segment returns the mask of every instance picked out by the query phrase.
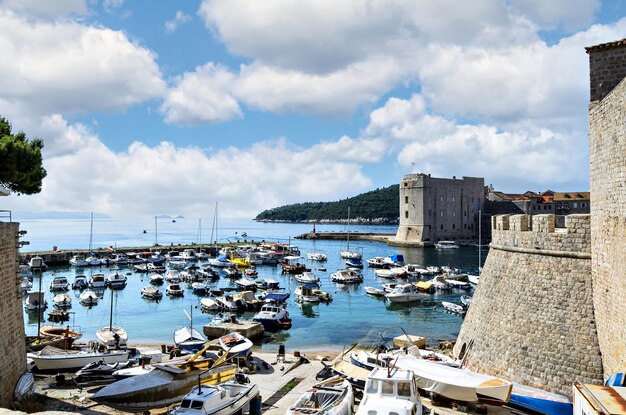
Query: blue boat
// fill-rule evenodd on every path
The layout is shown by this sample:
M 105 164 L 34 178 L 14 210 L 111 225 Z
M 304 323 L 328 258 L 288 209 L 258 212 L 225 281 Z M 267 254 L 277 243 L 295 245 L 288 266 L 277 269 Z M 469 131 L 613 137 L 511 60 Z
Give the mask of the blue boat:
M 290 293 L 283 293 L 273 292 L 267 294 L 262 298 L 264 302 L 284 303 L 290 296 Z
M 548 415 L 573 415 L 573 406 L 569 399 L 564 396 L 555 394 L 529 387 L 515 384 L 512 391 L 508 405 L 541 414 Z
M 261 323 L 265 330 L 272 331 L 291 328 L 291 319 L 289 318 L 289 314 L 282 306 L 271 304 L 267 304 L 262 306 L 261 310 L 253 317 L 253 321 Z

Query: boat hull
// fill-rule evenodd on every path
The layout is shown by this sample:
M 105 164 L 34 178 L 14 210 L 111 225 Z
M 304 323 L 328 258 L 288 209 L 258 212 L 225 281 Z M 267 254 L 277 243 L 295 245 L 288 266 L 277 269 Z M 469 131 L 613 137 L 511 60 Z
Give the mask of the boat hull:
M 93 352 L 87 353 L 48 355 L 40 355 L 30 354 L 29 357 L 32 358 L 38 370 L 65 370 L 81 368 L 88 364 L 102 360 L 108 364 L 128 361 L 129 356 L 127 351 L 117 351 L 119 352 L 103 353 Z

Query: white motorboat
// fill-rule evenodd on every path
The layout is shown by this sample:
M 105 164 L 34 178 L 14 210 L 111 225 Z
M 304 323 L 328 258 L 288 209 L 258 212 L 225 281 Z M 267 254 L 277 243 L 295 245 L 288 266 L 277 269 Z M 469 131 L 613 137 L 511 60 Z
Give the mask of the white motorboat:
M 472 297 L 467 295 L 462 295 L 460 299 L 462 305 L 466 308 L 467 308 L 470 306 Z
M 422 415 L 422 406 L 413 372 L 396 368 L 388 369 L 376 368 L 368 376 L 363 393 L 363 397 L 356 413 L 358 415 L 383 414 L 412 415 Z
M 442 249 L 457 249 L 461 247 L 454 241 L 440 241 L 435 244 L 436 249 L 437 248 Z
M 201 306 L 203 312 L 208 312 L 219 311 L 221 308 L 218 302 L 211 298 L 205 297 L 200 300 Z
M 102 289 L 106 288 L 106 279 L 104 274 L 102 273 L 94 273 L 90 279 L 90 283 L 89 284 L 92 289 Z
M 181 255 L 182 259 L 188 262 L 194 262 L 198 261 L 198 260 L 195 249 L 184 249 Z
M 386 293 L 384 289 L 369 286 L 365 286 L 364 289 L 365 293 L 374 296 L 382 296 L 384 297 Z
M 172 283 L 167 286 L 166 291 L 166 295 L 171 296 L 183 296 L 184 294 L 184 289 L 180 284 L 176 283 Z
M 96 332 L 96 337 L 99 343 L 105 347 L 110 350 L 115 349 L 126 348 L 128 336 L 126 330 L 121 327 L 115 327 L 111 325 L 98 329 Z
M 31 271 L 44 271 L 48 268 L 42 257 L 38 256 L 36 256 L 31 258 L 28 265 L 29 265 Z
M 141 289 L 141 296 L 148 299 L 157 300 L 161 299 L 163 297 L 163 293 L 158 289 L 151 285 L 150 286 L 146 286 Z
M 98 297 L 96 293 L 94 291 L 90 290 L 84 290 L 79 296 L 79 300 L 82 305 L 87 306 L 92 306 L 97 304 L 98 302 Z
M 363 278 L 361 273 L 355 270 L 340 270 L 331 274 L 331 281 L 339 283 L 347 284 L 352 283 L 359 283 L 363 281 Z
M 244 336 L 236 332 L 232 332 L 228 334 L 223 336 L 218 339 L 219 344 L 222 349 L 229 352 L 228 356 L 239 357 L 247 357 L 251 350 L 253 343 L 248 339 Z
M 235 381 L 228 381 L 212 386 L 208 386 L 198 385 L 183 398 L 179 406 L 169 412 L 174 415 L 184 414 L 195 415 L 229 415 L 246 413 L 250 412 L 250 402 L 260 394 L 257 385 L 249 383 L 245 384 L 241 384 Z
M 155 274 L 150 275 L 149 279 L 151 284 L 158 285 L 164 284 L 163 283 L 164 279 L 162 275 L 160 274 L 155 273 Z
M 129 262 L 128 258 L 125 254 L 121 253 L 117 254 L 113 254 L 112 261 L 114 263 L 118 265 L 127 265 Z
M 85 267 L 89 266 L 89 264 L 85 258 L 85 256 L 81 254 L 79 254 L 72 256 L 69 261 L 70 265 L 77 267 Z
M 197 294 L 205 294 L 207 290 L 208 287 L 206 283 L 197 281 L 199 282 L 193 282 L 191 285 L 191 287 L 194 293 Z
M 112 288 L 123 288 L 125 287 L 127 282 L 127 278 L 126 276 L 116 272 L 117 273 L 110 274 L 107 279 L 107 285 Z
M 307 257 L 309 260 L 316 261 L 325 261 L 327 260 L 327 256 L 325 254 L 317 252 L 309 252 L 307 253 Z
M 209 264 L 213 267 L 225 268 L 230 266 L 231 264 L 228 260 L 228 259 L 225 255 L 221 255 L 215 258 L 211 258 L 208 260 Z
M 314 273 L 309 271 L 305 271 L 304 273 L 294 275 L 297 282 L 303 285 L 312 286 L 319 286 L 319 278 L 316 277 Z
M 446 282 L 445 277 L 442 275 L 436 275 L 434 278 L 425 282 L 431 283 L 433 287 L 437 290 L 442 291 L 448 290 L 450 289 L 450 285 Z
M 235 281 L 235 285 L 241 289 L 251 291 L 256 291 L 257 288 L 255 282 L 244 278 L 242 278 Z
M 179 271 L 175 269 L 170 269 L 166 271 L 165 276 L 165 281 L 168 283 L 180 283 L 181 281 L 180 271 Z
M 513 383 L 495 377 L 435 363 L 408 355 L 398 357 L 395 361 L 395 367 L 413 371 L 418 387 L 427 391 L 436 393 L 452 400 L 472 402 L 480 401 L 496 405 L 501 405 L 509 401 Z
M 345 262 L 347 268 L 359 268 L 359 269 L 363 268 L 363 264 L 360 258 L 347 258 Z
M 383 257 L 373 257 L 375 258 L 370 258 L 366 259 L 366 262 L 369 267 L 374 268 L 383 268 L 387 266 L 385 262 L 385 258 Z
M 48 304 L 44 297 L 45 293 L 38 291 L 28 291 L 26 294 L 26 298 L 24 302 L 24 306 L 27 311 L 41 310 L 45 310 Z
M 340 257 L 344 259 L 351 259 L 358 260 L 362 259 L 362 254 L 361 252 L 346 250 L 342 250 L 344 251 L 339 251 Z
M 272 304 L 266 304 L 262 306 L 260 311 L 253 317 L 253 321 L 261 323 L 265 330 L 271 331 L 283 329 L 287 329 L 291 327 L 291 319 L 289 318 L 289 314 L 286 309 L 280 306 Z
M 301 285 L 296 288 L 294 292 L 295 297 L 296 301 L 302 302 L 319 303 L 320 299 L 319 295 L 313 292 L 313 288 Z
M 395 275 L 391 270 L 387 269 L 376 269 L 374 272 L 377 277 L 387 279 L 391 279 L 395 278 Z
M 480 276 L 478 275 L 476 275 L 468 274 L 468 280 L 471 284 L 476 285 L 478 285 L 480 280 Z
M 444 308 L 445 309 L 453 313 L 461 315 L 465 315 L 467 311 L 468 310 L 464 307 L 462 305 L 444 301 L 444 302 L 441 303 Z
M 62 276 L 55 276 L 50 284 L 50 290 L 53 291 L 68 291 L 70 286 L 70 285 L 66 277 Z
M 129 355 L 128 351 L 124 350 L 105 352 L 84 351 L 68 350 L 52 348 L 47 347 L 36 353 L 28 353 L 27 357 L 32 359 L 38 370 L 64 370 L 81 368 L 90 363 L 101 361 L 108 364 L 120 362 L 125 362 L 129 360 Z
M 61 294 L 57 294 L 53 299 L 53 303 L 54 307 L 61 309 L 63 309 L 70 308 L 72 304 L 72 300 L 71 298 L 68 294 L 62 293 Z
M 415 302 L 420 301 L 422 296 L 415 286 L 412 284 L 399 284 L 391 292 L 386 294 L 385 296 L 390 302 L 395 303 L 400 303 Z
M 244 307 L 240 300 L 236 299 L 230 295 L 220 296 L 215 298 L 215 300 L 219 305 L 221 310 L 236 311 L 240 309 Z
M 91 255 L 85 259 L 87 262 L 89 266 L 99 266 L 103 263 L 102 262 L 100 259 L 93 255 Z
M 199 332 L 191 326 L 186 326 L 179 329 L 175 330 L 174 335 L 174 342 L 176 346 L 182 350 L 192 352 L 196 352 L 201 349 L 206 341 L 206 338 Z
M 291 406 L 287 410 L 286 415 L 352 415 L 353 411 L 354 397 L 352 386 L 348 381 L 339 376 L 334 376 L 314 385 L 307 391 Z
M 471 285 L 467 282 L 451 279 L 445 279 L 445 282 L 448 284 L 450 288 L 457 289 L 462 289 L 467 290 L 471 288 Z

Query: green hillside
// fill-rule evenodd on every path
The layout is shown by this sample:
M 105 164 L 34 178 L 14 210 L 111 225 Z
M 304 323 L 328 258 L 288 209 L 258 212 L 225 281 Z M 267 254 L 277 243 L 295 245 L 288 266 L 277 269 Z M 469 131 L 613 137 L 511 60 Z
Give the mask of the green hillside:
M 262 221 L 309 222 L 313 221 L 326 222 L 346 221 L 348 206 L 351 211 L 351 218 L 361 222 L 382 223 L 397 223 L 399 214 L 399 185 L 393 185 L 385 188 L 378 189 L 339 201 L 329 202 L 311 202 L 288 205 L 267 210 L 260 213 L 254 220 Z

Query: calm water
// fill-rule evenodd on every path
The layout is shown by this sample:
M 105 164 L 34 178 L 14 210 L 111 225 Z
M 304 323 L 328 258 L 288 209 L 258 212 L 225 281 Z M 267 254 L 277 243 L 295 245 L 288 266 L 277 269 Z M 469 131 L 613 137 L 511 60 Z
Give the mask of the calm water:
M 264 349 L 276 349 L 278 344 L 285 344 L 290 350 L 339 349 L 354 342 L 370 342 L 375 340 L 379 331 L 386 327 L 401 326 L 409 333 L 426 336 L 432 346 L 443 340 L 455 339 L 463 321 L 459 316 L 445 312 L 440 304 L 442 300 L 457 302 L 463 291 L 429 295 L 425 294 L 421 303 L 409 305 L 393 305 L 365 294 L 363 287 L 369 285 L 379 286 L 386 281 L 377 278 L 372 269 L 364 268 L 364 283 L 350 286 L 330 282 L 330 273 L 345 266 L 337 252 L 345 247 L 345 242 L 293 240 L 294 236 L 311 230 L 311 224 L 272 224 L 249 221 L 224 220 L 219 229 L 219 241 L 236 241 L 245 232 L 248 239 L 285 242 L 289 241 L 300 248 L 302 255 L 306 258 L 306 252 L 315 251 L 327 254 L 326 273 L 318 270 L 319 264 L 309 260 L 308 265 L 322 281 L 322 289 L 332 293 L 334 301 L 329 304 L 301 305 L 294 302 L 293 291 L 296 286 L 294 278 L 280 273 L 280 267 L 258 266 L 259 277 L 270 277 L 279 281 L 286 290 L 292 293 L 287 308 L 293 321 L 292 329 L 265 336 L 261 342 Z M 189 323 L 184 311 L 194 306 L 194 325 L 200 326 L 209 322 L 214 315 L 199 313 L 199 297 L 188 290 L 183 298 L 165 298 L 158 303 L 140 298 L 140 289 L 148 284 L 148 275 L 135 273 L 125 268 L 129 282 L 125 289 L 114 291 L 114 323 L 121 325 L 127 330 L 131 342 L 171 342 L 174 329 Z M 88 220 L 30 220 L 21 222 L 21 227 L 29 233 L 23 238 L 31 242 L 24 251 L 48 250 L 55 246 L 64 249 L 88 248 L 90 224 Z M 447 250 L 390 247 L 383 243 L 351 240 L 350 247 L 362 249 L 364 258 L 402 253 L 407 262 L 425 265 L 450 265 L 468 271 L 476 271 L 478 263 L 478 251 L 475 247 Z M 143 223 L 111 220 L 94 220 L 93 247 L 150 245 L 155 243 L 154 220 Z M 94 339 L 96 329 L 108 325 L 111 290 L 107 289 L 98 305 L 90 309 L 79 304 L 77 292 L 69 291 L 73 298 L 73 305 L 70 311 L 75 312 L 70 324 L 79 325 L 85 340 Z M 198 220 L 176 219 L 175 223 L 169 220 L 159 218 L 157 239 L 160 244 L 200 242 L 206 243 L 211 237 L 211 226 L 203 221 L 202 238 L 199 239 Z M 64 275 L 72 282 L 77 273 L 89 274 L 100 271 L 107 275 L 113 272 L 113 268 L 103 267 L 77 270 L 67 266 L 52 268 L 43 274 L 42 284 L 50 305 L 45 314 L 52 309 L 52 295 L 49 291 L 49 283 L 55 275 Z M 351 231 L 395 233 L 396 227 L 351 225 Z M 37 314 L 24 312 L 26 334 L 37 334 Z M 345 231 L 344 225 L 317 225 L 317 231 Z M 230 279 L 222 278 L 213 285 L 219 287 L 230 286 Z M 251 319 L 254 313 L 244 313 L 238 317 L 243 320 Z M 36 277 L 34 283 L 36 288 L 39 282 Z

